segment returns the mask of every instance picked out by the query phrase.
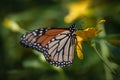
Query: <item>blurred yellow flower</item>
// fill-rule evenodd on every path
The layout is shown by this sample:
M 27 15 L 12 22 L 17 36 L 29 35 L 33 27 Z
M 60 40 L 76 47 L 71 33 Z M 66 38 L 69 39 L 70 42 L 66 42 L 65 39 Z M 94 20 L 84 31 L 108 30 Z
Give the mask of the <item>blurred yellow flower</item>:
M 79 2 L 71 3 L 68 7 L 69 13 L 64 19 L 65 22 L 68 23 L 69 23 L 76 19 L 76 18 L 84 16 L 88 14 L 89 12 L 88 7 L 90 0 L 83 0 Z
M 11 29 L 12 31 L 16 31 L 15 32 L 20 30 L 20 27 L 16 22 L 6 18 L 3 22 L 4 27 Z
M 77 38 L 76 44 L 77 42 L 76 48 L 77 54 L 80 59 L 83 59 L 82 46 L 82 42 L 88 39 L 88 38 L 92 38 L 96 36 L 96 35 L 102 31 L 103 30 L 97 30 L 98 26 L 106 21 L 104 20 L 100 20 L 97 25 L 96 27 L 92 28 L 87 28 L 83 30 L 78 30 L 75 32 L 73 33 L 76 34 L 76 40 Z

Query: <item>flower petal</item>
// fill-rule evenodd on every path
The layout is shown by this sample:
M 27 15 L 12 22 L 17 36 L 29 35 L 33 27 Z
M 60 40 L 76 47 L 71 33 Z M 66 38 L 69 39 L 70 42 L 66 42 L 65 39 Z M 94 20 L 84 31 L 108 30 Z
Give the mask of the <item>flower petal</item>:
M 82 46 L 82 38 L 78 36 L 76 36 L 77 40 L 77 42 L 76 49 L 78 58 L 83 59 Z
M 68 23 L 72 22 L 74 20 L 79 17 L 82 17 L 88 14 L 89 12 L 88 8 L 89 2 L 89 0 L 84 0 L 82 1 L 73 3 L 69 5 L 68 10 L 69 8 L 69 13 L 64 19 L 65 22 Z

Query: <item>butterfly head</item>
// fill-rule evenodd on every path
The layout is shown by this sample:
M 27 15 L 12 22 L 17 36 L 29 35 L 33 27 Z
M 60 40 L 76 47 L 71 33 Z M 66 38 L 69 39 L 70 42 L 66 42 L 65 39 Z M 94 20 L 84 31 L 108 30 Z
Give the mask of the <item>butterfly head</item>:
M 73 24 L 72 24 L 69 29 L 72 34 L 76 29 L 75 26 L 77 25 Z

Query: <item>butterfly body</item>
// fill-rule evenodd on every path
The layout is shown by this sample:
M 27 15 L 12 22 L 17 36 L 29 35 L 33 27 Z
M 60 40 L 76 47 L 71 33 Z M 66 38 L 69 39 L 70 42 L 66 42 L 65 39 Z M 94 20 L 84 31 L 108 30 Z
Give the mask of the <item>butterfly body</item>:
M 71 25 L 70 28 L 54 28 L 48 29 L 42 28 L 28 32 L 23 35 L 22 35 L 20 43 L 25 47 L 27 47 L 32 48 L 41 52 L 42 52 L 45 57 L 46 60 L 51 64 L 55 66 L 63 67 L 68 66 L 69 66 L 73 63 L 72 62 L 74 56 L 74 52 L 75 42 L 76 35 L 72 33 L 75 31 L 75 25 Z

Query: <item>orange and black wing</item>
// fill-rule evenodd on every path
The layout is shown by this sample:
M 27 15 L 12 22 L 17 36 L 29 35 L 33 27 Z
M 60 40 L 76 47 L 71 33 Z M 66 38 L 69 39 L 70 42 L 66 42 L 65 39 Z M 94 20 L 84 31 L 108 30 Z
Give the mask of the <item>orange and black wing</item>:
M 28 32 L 21 37 L 21 41 L 19 42 L 25 47 L 29 47 L 37 50 L 42 52 L 44 55 L 46 59 L 50 64 L 61 67 L 64 67 L 68 65 L 68 66 L 72 64 L 72 62 L 74 55 L 74 47 L 75 35 L 73 33 L 75 28 L 73 24 L 68 30 L 68 28 L 64 28 L 48 29 L 43 29 L 45 28 L 35 30 Z

